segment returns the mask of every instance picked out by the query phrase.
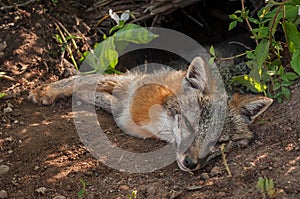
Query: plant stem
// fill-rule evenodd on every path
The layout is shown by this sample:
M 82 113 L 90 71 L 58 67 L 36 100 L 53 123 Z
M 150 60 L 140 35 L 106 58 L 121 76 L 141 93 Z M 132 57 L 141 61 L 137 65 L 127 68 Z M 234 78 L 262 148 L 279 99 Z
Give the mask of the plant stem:
M 246 16 L 245 20 L 250 31 L 251 33 L 253 29 L 251 26 L 249 21 L 247 17 Z M 246 11 L 245 10 L 244 0 L 241 0 L 242 12 Z M 258 45 L 258 42 L 255 38 L 256 45 Z
M 223 61 L 230 60 L 236 58 L 241 57 L 247 54 L 247 52 L 243 53 L 229 57 L 220 58 L 216 57 L 218 60 Z
M 78 70 L 77 64 L 76 62 L 71 49 L 67 42 L 67 41 L 64 35 L 59 26 L 55 21 L 54 23 L 57 29 L 58 30 L 61 37 L 63 41 L 66 45 L 66 48 L 73 63 L 76 70 L 77 72 Z

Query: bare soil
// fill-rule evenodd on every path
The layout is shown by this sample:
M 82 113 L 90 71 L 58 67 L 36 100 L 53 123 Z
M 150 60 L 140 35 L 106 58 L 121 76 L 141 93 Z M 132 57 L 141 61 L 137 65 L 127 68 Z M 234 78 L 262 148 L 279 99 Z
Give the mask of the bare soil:
M 35 105 L 27 99 L 29 91 L 42 83 L 55 81 L 68 76 L 70 72 L 60 64 L 59 46 L 52 37 L 57 33 L 51 17 L 55 17 L 63 23 L 69 30 L 78 23 L 77 33 L 90 34 L 79 15 L 74 15 L 73 8 L 66 5 L 57 6 L 54 13 L 37 4 L 31 4 L 17 10 L 5 10 L 0 15 L 0 43 L 6 42 L 8 47 L 0 49 L 3 53 L 0 58 L 0 72 L 5 72 L 8 77 L 0 79 L 0 91 L 9 95 L 0 100 L 0 164 L 9 166 L 9 171 L 0 175 L 0 190 L 5 190 L 10 198 L 53 198 L 57 196 L 64 196 L 68 198 L 78 198 L 78 193 L 83 187 L 81 179 L 86 183 L 85 193 L 82 198 L 127 198 L 133 191 L 137 190 L 137 198 L 176 198 L 180 199 L 197 198 L 263 198 L 262 194 L 256 189 L 256 184 L 259 177 L 265 177 L 273 179 L 277 193 L 276 198 L 300 199 L 300 84 L 295 84 L 292 89 L 292 97 L 281 104 L 275 103 L 257 120 L 251 128 L 256 135 L 255 139 L 247 148 L 227 154 L 226 158 L 232 174 L 229 178 L 221 157 L 206 167 L 194 173 L 194 175 L 179 170 L 176 163 L 151 173 L 133 174 L 121 172 L 108 167 L 93 157 L 86 149 L 79 138 L 73 121 L 72 104 L 71 99 L 61 100 L 52 106 L 43 106 Z M 116 126 L 112 117 L 104 111 L 98 110 L 98 119 L 104 129 L 112 133 L 112 139 L 116 138 L 125 145 L 135 148 L 141 148 L 146 151 L 159 145 L 155 139 L 147 142 L 124 135 Z M 42 186 L 46 191 L 36 191 Z

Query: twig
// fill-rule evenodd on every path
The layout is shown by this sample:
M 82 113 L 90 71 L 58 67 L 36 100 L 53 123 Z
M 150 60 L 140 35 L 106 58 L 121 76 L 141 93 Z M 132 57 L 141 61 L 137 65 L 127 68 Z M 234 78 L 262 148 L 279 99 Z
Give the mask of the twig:
M 221 148 L 221 152 L 223 161 L 225 168 L 228 173 L 228 177 L 232 177 L 232 175 L 229 167 L 227 163 L 226 156 L 225 151 L 224 153 L 225 149 L 225 144 L 223 144 L 219 147 Z
M 181 8 L 181 12 L 184 14 L 193 21 L 201 27 L 204 27 L 204 25 L 196 19 L 187 13 L 187 12 L 182 9 Z
M 9 6 L 6 6 L 0 7 L 0 10 L 2 10 L 16 8 L 25 6 L 31 3 L 33 3 L 37 0 L 30 0 L 24 3 L 18 4 L 17 4 Z
M 18 80 L 14 78 L 4 74 L 0 74 L 0 78 L 3 78 L 8 80 L 17 82 Z
M 250 47 L 241 42 L 236 41 L 232 41 L 227 43 L 231 45 L 232 44 L 236 44 L 241 46 L 248 50 L 252 50 Z
M 252 32 L 253 28 L 251 26 L 249 21 L 247 17 L 246 16 L 245 20 L 250 31 Z M 241 0 L 242 11 L 244 12 L 245 10 L 244 0 Z M 255 38 L 256 45 L 258 45 L 258 42 Z
M 241 57 L 247 54 L 247 52 L 243 53 L 229 57 L 219 58 L 218 57 L 215 59 L 222 61 L 230 60 L 233 59 Z

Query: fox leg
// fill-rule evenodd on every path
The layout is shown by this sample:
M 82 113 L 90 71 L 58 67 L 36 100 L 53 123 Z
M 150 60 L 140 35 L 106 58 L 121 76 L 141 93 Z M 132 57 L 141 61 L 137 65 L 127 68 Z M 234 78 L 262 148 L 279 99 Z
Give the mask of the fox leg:
M 50 105 L 54 103 L 57 99 L 61 98 L 68 97 L 75 93 L 78 98 L 88 103 L 98 106 L 111 113 L 110 104 L 115 102 L 117 100 L 111 95 L 116 85 L 125 81 L 129 81 L 135 77 L 120 75 L 111 75 L 93 74 L 95 75 L 75 76 L 61 80 L 56 82 L 41 86 L 30 92 L 29 97 L 33 102 L 44 105 Z
M 83 92 L 76 93 L 74 94 L 76 99 L 80 100 L 88 104 L 90 104 L 99 107 L 104 110 L 111 114 L 113 114 L 112 111 L 113 111 L 113 107 L 116 106 L 117 102 L 118 102 L 117 98 L 110 93 L 106 92 L 99 92 L 81 91 Z

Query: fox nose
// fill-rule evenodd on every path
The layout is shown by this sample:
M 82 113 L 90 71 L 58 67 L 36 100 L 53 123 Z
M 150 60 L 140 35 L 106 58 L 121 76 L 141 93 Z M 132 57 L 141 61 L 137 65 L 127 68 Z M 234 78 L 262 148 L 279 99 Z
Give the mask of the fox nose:
M 188 156 L 186 156 L 183 162 L 183 165 L 187 168 L 191 170 L 195 169 L 196 168 L 198 164 L 197 159 L 196 161 L 191 158 Z

